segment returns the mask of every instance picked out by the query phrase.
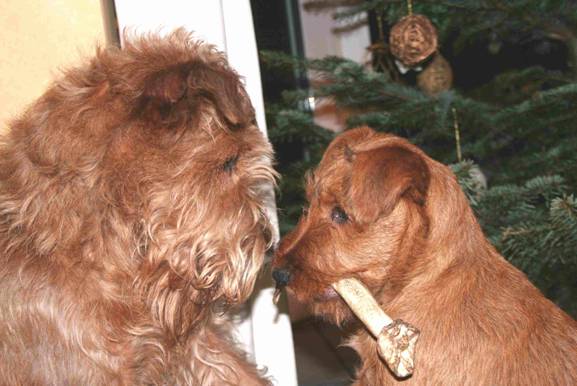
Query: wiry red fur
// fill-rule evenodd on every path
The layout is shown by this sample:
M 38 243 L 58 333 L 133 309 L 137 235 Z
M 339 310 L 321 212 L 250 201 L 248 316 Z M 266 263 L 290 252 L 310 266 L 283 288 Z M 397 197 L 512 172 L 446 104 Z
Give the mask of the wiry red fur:
M 194 385 L 261 385 L 269 383 L 232 341 L 229 324 L 221 313 L 231 306 L 244 302 L 251 292 L 270 239 L 270 226 L 264 214 L 263 201 L 267 186 L 274 183 L 271 147 L 255 126 L 254 111 L 238 77 L 215 47 L 197 42 L 181 30 L 166 37 L 150 36 L 130 40 L 123 50 L 113 48 L 101 50 L 85 65 L 68 71 L 11 126 L 0 147 L 0 385 L 105 385 L 183 384 Z
M 386 313 L 415 325 L 422 331 L 416 350 L 416 368 L 413 376 L 404 380 L 396 379 L 377 355 L 375 339 L 360 325 L 348 343 L 361 355 L 362 365 L 357 372 L 357 384 L 369 386 L 394 384 L 423 385 L 577 385 L 577 323 L 543 296 L 524 276 L 501 256 L 485 238 L 452 172 L 403 139 L 391 135 L 379 134 L 366 127 L 348 131 L 335 139 L 308 180 L 307 193 L 310 206 L 296 228 L 282 240 L 273 264 L 276 270 L 289 270 L 288 288 L 300 301 L 309 303 L 314 313 L 340 324 L 355 319 L 348 307 L 331 288 L 330 284 L 344 277 L 358 278 L 368 286 Z M 348 214 L 348 221 L 340 223 L 332 218 L 332 210 L 338 206 Z

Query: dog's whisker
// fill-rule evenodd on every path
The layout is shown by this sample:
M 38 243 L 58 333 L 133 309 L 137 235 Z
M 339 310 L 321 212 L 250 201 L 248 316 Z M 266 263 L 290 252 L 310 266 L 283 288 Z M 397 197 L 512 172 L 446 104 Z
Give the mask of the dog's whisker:
M 273 304 L 277 305 L 279 301 L 282 293 L 282 287 L 278 286 L 277 285 L 274 291 L 273 298 Z

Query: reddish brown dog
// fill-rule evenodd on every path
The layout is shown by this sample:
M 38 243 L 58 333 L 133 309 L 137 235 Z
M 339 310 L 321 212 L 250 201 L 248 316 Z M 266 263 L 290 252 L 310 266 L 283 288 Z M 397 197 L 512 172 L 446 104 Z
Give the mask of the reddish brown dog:
M 354 318 L 349 309 L 330 287 L 331 283 L 346 277 L 358 278 L 369 288 L 387 314 L 404 320 L 420 328 L 421 335 L 416 352 L 416 369 L 412 377 L 402 380 L 396 379 L 379 359 L 375 341 L 364 328 L 359 328 L 348 343 L 361 355 L 362 365 L 357 374 L 357 384 L 371 386 L 401 383 L 426 385 L 577 385 L 577 323 L 544 297 L 522 273 L 505 261 L 485 238 L 452 172 L 445 166 L 433 160 L 416 147 L 396 136 L 376 133 L 367 127 L 344 132 L 332 142 L 318 167 L 307 179 L 307 193 L 309 207 L 296 228 L 282 240 L 273 264 L 275 268 L 273 275 L 279 285 L 286 285 L 300 301 L 310 303 L 313 312 L 339 324 Z
M 264 213 L 265 187 L 273 182 L 272 149 L 255 125 L 253 108 L 238 76 L 228 65 L 224 56 L 211 46 L 194 41 L 180 30 L 165 38 L 153 36 L 129 40 L 124 48 L 100 50 L 87 64 L 69 71 L 13 123 L 0 148 L 0 385 L 263 385 L 269 383 L 235 346 L 223 311 L 248 299 L 270 240 L 270 225 Z

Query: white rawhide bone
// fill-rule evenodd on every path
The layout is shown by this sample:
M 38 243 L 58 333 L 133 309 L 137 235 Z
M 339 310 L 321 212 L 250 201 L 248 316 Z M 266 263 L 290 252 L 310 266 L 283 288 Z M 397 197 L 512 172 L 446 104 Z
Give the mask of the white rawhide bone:
M 332 284 L 333 288 L 337 291 L 355 314 L 363 323 L 373 336 L 377 338 L 378 354 L 397 377 L 404 378 L 410 376 L 414 370 L 414 360 L 415 346 L 420 333 L 418 329 L 400 320 L 394 320 L 384 313 L 368 289 L 357 279 L 347 278 Z

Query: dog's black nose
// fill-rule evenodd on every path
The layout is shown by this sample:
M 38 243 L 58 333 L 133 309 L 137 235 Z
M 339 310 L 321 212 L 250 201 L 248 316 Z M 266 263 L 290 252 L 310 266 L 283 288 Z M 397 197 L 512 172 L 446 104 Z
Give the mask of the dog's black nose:
M 289 270 L 285 268 L 278 268 L 273 270 L 272 275 L 272 276 L 275 281 L 277 285 L 277 286 L 282 287 L 286 286 L 289 283 L 290 279 L 290 275 L 291 277 Z

